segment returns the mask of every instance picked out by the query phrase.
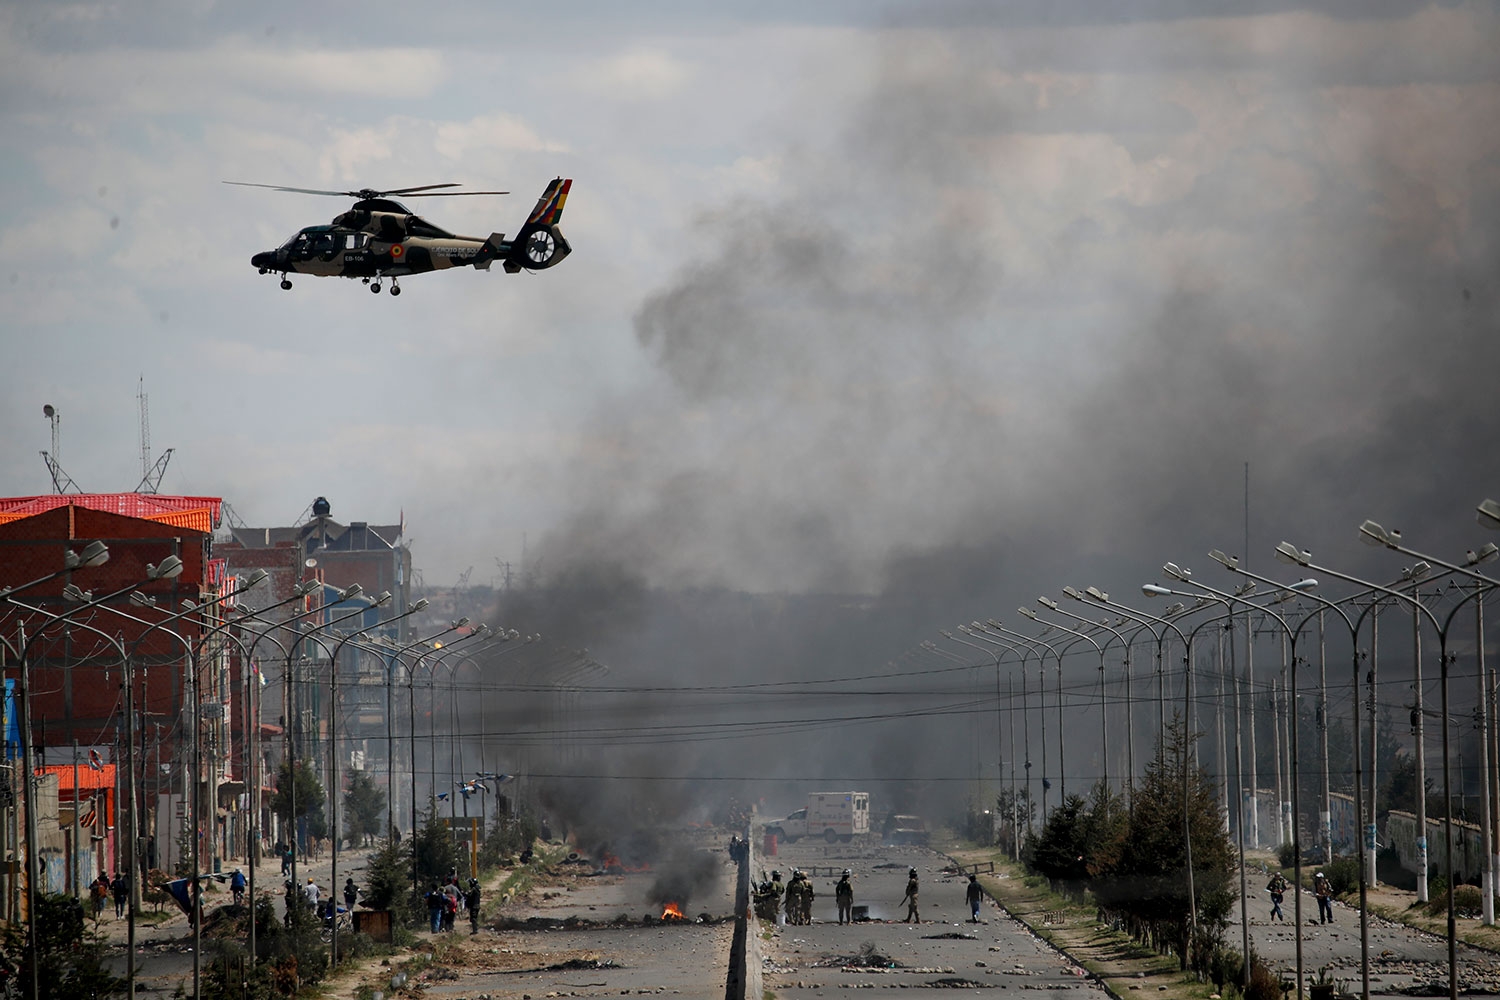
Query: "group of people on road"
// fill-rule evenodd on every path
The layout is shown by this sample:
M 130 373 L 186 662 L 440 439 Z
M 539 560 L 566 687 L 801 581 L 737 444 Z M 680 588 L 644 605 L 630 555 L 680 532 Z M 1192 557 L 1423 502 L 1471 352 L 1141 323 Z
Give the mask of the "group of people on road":
M 458 915 L 462 910 L 467 912 L 471 927 L 471 935 L 478 933 L 481 902 L 481 891 L 478 879 L 471 877 L 465 888 L 460 888 L 457 870 L 452 868 L 447 879 L 441 883 L 434 882 L 425 897 L 432 933 L 450 932 L 454 930 Z
M 794 869 L 785 890 L 785 908 L 787 916 L 787 923 L 794 925 L 808 925 L 812 923 L 811 913 L 812 903 L 815 895 L 812 883 L 800 869 Z
M 113 897 L 116 919 L 123 918 L 128 901 L 129 885 L 122 873 L 116 872 L 111 880 L 103 871 L 90 885 L 90 896 L 94 920 L 100 919 L 104 911 L 107 900 Z
M 1334 923 L 1334 916 L 1332 906 L 1333 892 L 1331 883 L 1323 872 L 1319 871 L 1313 875 L 1313 892 L 1318 908 L 1318 923 L 1323 924 Z M 1290 888 L 1290 884 L 1280 872 L 1274 872 L 1266 887 L 1272 906 L 1270 917 L 1271 922 L 1281 921 L 1285 922 L 1285 916 L 1281 908 L 1286 893 Z
M 774 871 L 756 886 L 752 896 L 755 914 L 762 919 L 780 922 L 784 899 L 785 923 L 796 925 L 811 924 L 811 906 L 814 895 L 811 880 L 799 869 L 794 869 L 790 881 L 783 886 L 780 871 Z M 839 924 L 853 923 L 853 899 L 852 870 L 845 868 L 834 889 Z M 917 869 L 910 867 L 901 903 L 908 904 L 904 922 L 921 922 L 918 907 L 920 883 Z M 970 874 L 966 885 L 965 898 L 970 910 L 970 922 L 980 923 L 980 912 L 984 891 L 975 874 Z

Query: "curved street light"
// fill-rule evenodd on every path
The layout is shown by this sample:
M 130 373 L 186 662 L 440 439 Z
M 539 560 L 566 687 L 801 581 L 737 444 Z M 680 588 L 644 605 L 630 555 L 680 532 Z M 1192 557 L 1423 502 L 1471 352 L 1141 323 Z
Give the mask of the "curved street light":
M 1493 541 L 1468 551 L 1464 563 L 1460 565 L 1420 553 L 1403 544 L 1400 531 L 1393 529 L 1388 530 L 1372 520 L 1366 520 L 1359 527 L 1361 540 L 1371 545 L 1384 547 L 1422 560 L 1417 565 L 1436 564 L 1451 573 L 1467 577 L 1475 582 L 1476 588 L 1491 589 L 1500 585 L 1500 581 L 1480 573 L 1473 568 L 1500 558 L 1500 549 Z M 1492 853 L 1491 816 L 1489 799 L 1490 785 L 1488 771 L 1489 753 L 1481 754 L 1481 801 L 1484 868 L 1482 875 L 1482 922 L 1488 926 L 1494 923 L 1494 893 L 1495 885 L 1494 858 Z M 1479 680 L 1481 715 L 1481 745 L 1488 746 L 1488 713 L 1482 708 L 1489 704 L 1482 661 L 1482 643 L 1478 654 L 1480 658 Z M 1479 505 L 1476 519 L 1482 524 L 1487 524 L 1487 505 L 1493 505 L 1495 501 L 1487 500 Z M 1476 597 L 1479 630 L 1482 635 L 1483 611 L 1483 593 Z M 1421 708 L 1420 699 L 1417 704 L 1418 716 L 1418 730 L 1420 734 Z M 1419 823 L 1425 823 L 1425 809 Z
M 1039 604 L 1055 613 L 1090 627 L 1107 631 L 1120 642 L 1123 652 L 1123 668 L 1125 687 L 1127 771 L 1126 788 L 1127 808 L 1133 808 L 1134 740 L 1133 714 L 1131 688 L 1131 643 L 1117 628 L 1126 621 L 1122 618 L 1111 624 L 1108 617 L 1095 623 L 1086 617 L 1074 614 L 1049 597 L 1043 595 L 1038 597 Z M 1107 711 L 1104 730 L 1106 753 L 1108 748 Z M 1105 762 L 1106 785 L 1108 780 L 1107 756 Z M 1102 648 L 1107 651 L 1110 643 L 1107 639 Z M 1101 660 L 1101 673 L 1104 666 Z
M 107 562 L 109 558 L 109 552 L 106 543 L 97 539 L 89 542 L 80 550 L 64 549 L 64 567 L 23 584 L 12 586 L 0 586 L 0 603 L 11 595 L 45 583 L 79 569 L 96 567 Z
M 83 591 L 71 584 L 64 589 L 64 595 L 82 600 L 79 606 L 53 617 L 39 628 L 30 640 L 26 640 L 23 626 L 18 635 L 21 646 L 19 661 L 17 698 L 19 703 L 24 777 L 23 796 L 26 815 L 27 918 L 27 951 L 30 964 L 33 996 L 40 996 L 40 983 L 35 902 L 36 884 L 39 878 L 35 845 L 39 843 L 33 792 L 34 766 L 29 695 L 30 648 L 44 633 L 49 626 L 74 619 L 77 615 L 105 604 L 134 590 L 143 583 L 175 578 L 182 573 L 183 563 L 179 556 L 169 555 L 158 564 L 146 564 L 146 578 L 95 599 L 90 592 Z M 132 909 L 138 902 L 138 875 L 132 863 Z
M 1032 834 L 1034 808 L 1029 785 L 1031 763 L 1030 754 L 1028 698 L 1026 684 L 1025 665 L 1031 654 L 1039 651 L 1030 643 L 1018 646 L 1009 641 L 1000 638 L 976 620 L 968 626 L 960 626 L 960 631 L 979 641 L 999 646 L 1014 653 L 1019 649 L 1021 656 L 1016 672 L 1021 678 L 1021 707 L 1023 742 L 1023 753 L 1018 756 L 1015 750 L 1014 740 L 1015 728 L 1013 719 L 1010 727 L 1011 735 L 1013 826 L 1014 841 L 1013 846 L 1015 857 L 1019 858 L 1020 831 L 1018 817 L 1020 798 L 1015 779 L 1015 761 L 1022 760 L 1024 777 L 1023 782 L 1027 816 L 1027 836 Z M 1011 713 L 1014 714 L 1014 698 L 1010 697 Z
M 1004 697 L 1000 689 L 1001 672 L 1000 667 L 1006 653 L 1017 654 L 1017 647 L 993 638 L 987 641 L 1000 648 L 1000 653 L 993 652 L 988 648 L 960 638 L 947 631 L 941 631 L 942 635 L 952 641 L 972 648 L 993 657 L 996 674 L 997 724 L 997 786 L 1004 782 L 1003 729 L 1009 728 L 1011 739 L 1011 801 L 1012 823 L 1011 828 L 1013 859 L 1019 860 L 1019 804 L 1017 798 L 1015 764 L 1014 723 L 1007 727 L 1001 726 L 1000 705 L 1011 703 L 1012 699 Z M 959 630 L 970 635 L 968 627 L 960 625 Z
M 1046 776 L 1047 761 L 1045 695 L 1045 655 L 1042 650 L 1050 652 L 1058 664 L 1059 676 L 1061 671 L 1061 658 L 1056 648 L 1042 638 L 1047 630 L 1034 637 L 1007 628 L 994 618 L 990 618 L 980 626 L 980 630 L 1009 636 L 1026 644 L 1038 652 L 1039 702 L 1038 718 L 1040 722 L 1041 776 L 1042 793 L 1041 798 L 1042 820 L 1045 826 L 1047 819 L 1047 794 L 1050 784 Z M 1059 729 L 1062 720 L 1059 715 Z
M 192 828 L 191 845 L 190 917 L 193 929 L 193 996 L 199 996 L 201 984 L 201 872 L 200 843 L 202 832 L 201 799 L 202 768 L 201 751 L 201 680 L 199 655 L 203 642 L 194 643 L 167 625 L 188 618 L 209 606 L 223 603 L 250 590 L 269 575 L 261 568 L 248 575 L 241 586 L 201 606 L 188 600 L 186 610 L 170 614 L 155 622 L 103 605 L 102 610 L 147 626 L 134 641 L 129 654 L 132 662 L 148 634 L 158 630 L 183 644 L 190 674 L 192 729 L 192 781 L 186 804 Z M 131 892 L 133 897 L 139 886 L 134 817 L 132 812 Z M 129 596 L 130 604 L 146 608 L 156 608 L 156 599 L 134 590 Z M 133 955 L 128 969 L 133 983 Z
M 1048 628 L 1055 628 L 1078 638 L 1063 646 L 1063 652 L 1080 641 L 1087 641 L 1095 648 L 1099 658 L 1099 673 L 1101 692 L 1102 742 L 1100 753 L 1104 791 L 1107 801 L 1109 796 L 1108 751 L 1108 700 L 1105 688 L 1105 659 L 1104 646 L 1087 634 L 1059 624 L 1043 620 L 1033 609 L 1023 606 L 1017 608 L 1019 613 Z M 1059 660 L 1059 750 L 1061 787 L 1060 800 L 1065 800 L 1065 769 L 1061 766 L 1063 741 L 1062 734 L 1062 693 L 1061 660 Z
M 1295 709 L 1297 693 L 1297 639 L 1303 622 L 1294 629 L 1283 616 L 1266 606 L 1252 603 L 1244 596 L 1218 590 L 1207 585 L 1195 582 L 1212 596 L 1180 592 L 1153 584 L 1143 584 L 1142 591 L 1147 596 L 1186 596 L 1201 600 L 1215 601 L 1232 611 L 1230 601 L 1269 615 L 1281 625 L 1290 645 L 1290 700 Z M 1300 844 L 1300 798 L 1299 727 L 1294 718 L 1290 745 L 1292 816 L 1292 841 L 1294 857 L 1294 927 L 1302 927 L 1301 855 Z M 1295 988 L 1300 996 L 1303 979 L 1303 960 L 1302 937 L 1299 929 L 1295 946 Z M 1191 572 L 1169 561 L 1162 569 L 1169 578 L 1185 582 L 1191 580 Z M 1284 588 L 1288 594 L 1316 587 L 1316 581 L 1309 579 Z M 1191 658 L 1191 640 L 1197 628 L 1184 641 Z M 1184 774 L 1184 811 L 1187 809 L 1187 778 Z M 1241 895 L 1243 901 L 1245 893 L 1242 885 Z M 1191 675 L 1191 666 L 1189 662 L 1189 679 Z

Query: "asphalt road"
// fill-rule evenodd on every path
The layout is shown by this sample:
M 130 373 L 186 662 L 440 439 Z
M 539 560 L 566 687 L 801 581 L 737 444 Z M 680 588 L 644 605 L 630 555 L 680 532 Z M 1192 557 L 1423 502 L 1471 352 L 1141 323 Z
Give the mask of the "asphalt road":
M 1103 1000 L 1104 990 L 1072 963 L 988 901 L 982 906 L 980 924 L 970 923 L 965 899 L 966 877 L 942 873 L 947 859 L 925 848 L 834 845 L 802 842 L 780 846 L 777 857 L 758 859 L 758 866 L 782 870 L 784 879 L 792 866 L 817 868 L 812 925 L 778 927 L 769 941 L 763 943 L 765 986 L 782 998 L 851 996 L 868 989 L 901 989 L 904 996 L 951 996 L 954 988 L 1003 991 L 1045 990 L 1059 995 Z M 839 926 L 833 888 L 843 867 L 853 871 L 854 907 L 869 906 L 869 921 Z M 910 866 L 919 869 L 921 923 L 903 923 L 907 908 L 900 904 Z M 876 954 L 887 959 L 876 967 L 867 965 Z
M 803 843 L 781 846 L 776 858 L 756 857 L 756 874 L 798 866 L 816 873 L 812 925 L 775 927 L 761 944 L 765 987 L 783 998 L 840 996 L 847 991 L 892 988 L 920 995 L 955 989 L 1063 991 L 1095 998 L 1104 991 L 1066 959 L 986 900 L 979 925 L 969 923 L 964 898 L 965 878 L 944 872 L 946 858 L 922 848 Z M 494 1000 L 564 996 L 593 997 L 647 994 L 722 997 L 731 928 L 733 870 L 717 842 L 699 842 L 689 846 L 706 859 L 710 874 L 684 903 L 686 921 L 660 924 L 660 880 L 673 872 L 670 862 L 650 871 L 602 875 L 590 858 L 559 866 L 528 897 L 504 908 L 505 927 L 445 936 L 444 958 L 421 976 L 429 997 L 488 997 Z M 1446 942 L 1441 938 L 1373 917 L 1370 932 L 1371 980 L 1373 995 L 1446 995 Z M 155 927 L 138 928 L 137 991 L 145 995 L 168 995 L 192 977 L 191 935 L 181 915 Z M 1319 925 L 1312 897 L 1304 894 L 1304 974 L 1311 977 L 1321 966 L 1358 989 L 1360 943 L 1357 911 L 1335 903 L 1335 924 Z M 1269 922 L 1269 902 L 1258 897 L 1251 902 L 1251 940 L 1257 952 L 1290 980 L 1296 940 L 1290 923 Z M 1500 964 L 1494 955 L 1460 945 L 1459 966 L 1464 982 L 1494 991 L 1500 983 Z M 854 873 L 855 905 L 867 907 L 870 920 L 846 926 L 837 925 L 833 886 L 845 866 Z M 919 870 L 922 923 L 904 924 L 902 898 L 909 866 Z M 353 997 L 359 985 L 386 986 L 390 970 L 376 967 L 330 994 Z M 341 856 L 340 881 L 350 872 L 359 882 L 364 852 Z M 111 907 L 99 928 L 121 947 L 125 922 L 113 920 Z M 282 879 L 270 861 L 257 872 L 261 886 L 279 890 Z M 327 887 L 327 858 L 305 870 Z M 1237 906 L 1225 937 L 1234 945 L 1240 940 Z M 122 946 L 112 963 L 125 969 Z M 1290 895 L 1283 907 L 1290 919 L 1293 910 Z
M 1371 915 L 1368 922 L 1371 996 L 1416 995 L 1448 996 L 1448 964 L 1446 939 Z M 1324 966 L 1336 980 L 1348 980 L 1353 993 L 1361 988 L 1361 943 L 1359 910 L 1334 902 L 1334 923 L 1319 924 L 1314 896 L 1302 891 L 1302 940 L 1304 981 L 1310 980 Z M 1288 981 L 1294 979 L 1296 942 L 1293 896 L 1290 892 L 1281 906 L 1287 920 L 1271 922 L 1269 896 L 1255 891 L 1266 883 L 1266 874 L 1252 870 L 1250 877 L 1250 939 L 1257 954 Z M 1500 992 L 1500 964 L 1496 955 L 1459 943 L 1456 950 L 1461 993 L 1466 983 L 1481 992 Z M 1225 936 L 1234 947 L 1243 939 L 1238 903 Z

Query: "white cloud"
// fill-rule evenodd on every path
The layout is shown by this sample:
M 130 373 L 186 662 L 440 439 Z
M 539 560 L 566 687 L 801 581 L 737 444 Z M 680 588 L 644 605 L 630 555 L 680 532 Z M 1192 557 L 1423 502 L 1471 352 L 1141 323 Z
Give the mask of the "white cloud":
M 635 47 L 604 59 L 585 70 L 573 84 L 578 88 L 613 101 L 660 101 L 680 95 L 697 76 L 696 68 L 687 61 L 661 48 L 649 47 Z

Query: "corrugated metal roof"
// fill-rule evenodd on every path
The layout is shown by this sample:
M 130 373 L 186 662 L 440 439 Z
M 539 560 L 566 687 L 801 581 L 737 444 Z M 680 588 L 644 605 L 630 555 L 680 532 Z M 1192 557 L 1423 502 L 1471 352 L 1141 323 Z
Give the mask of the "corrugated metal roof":
M 0 498 L 0 525 L 69 505 L 164 523 L 173 526 L 210 533 L 219 525 L 222 498 L 132 493 L 106 494 L 51 494 L 27 497 Z

